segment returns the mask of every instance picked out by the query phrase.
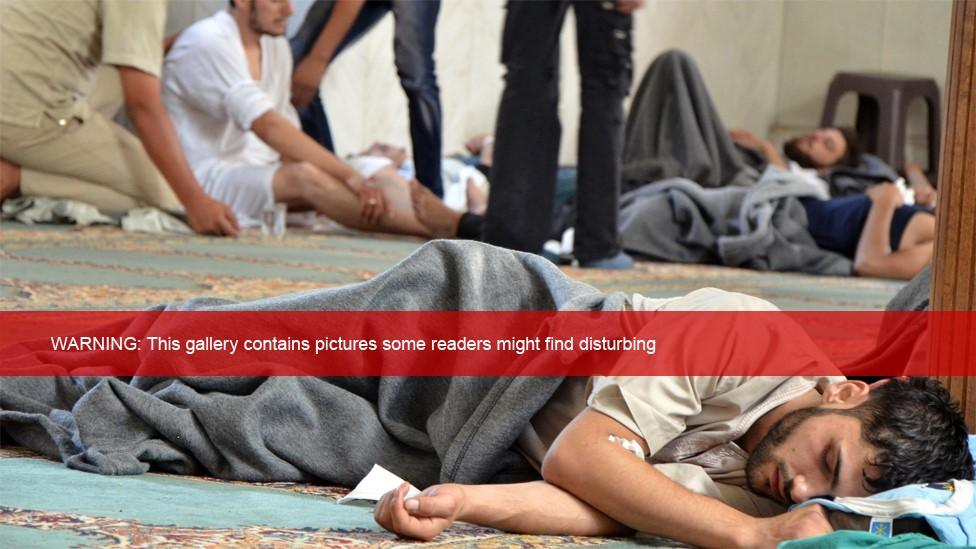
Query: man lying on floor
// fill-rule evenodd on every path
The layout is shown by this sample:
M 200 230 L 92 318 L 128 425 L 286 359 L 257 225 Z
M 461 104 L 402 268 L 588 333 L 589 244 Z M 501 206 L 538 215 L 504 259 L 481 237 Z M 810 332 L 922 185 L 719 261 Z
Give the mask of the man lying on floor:
M 714 263 L 765 270 L 796 270 L 818 274 L 910 279 L 931 261 L 935 231 L 934 217 L 929 208 L 935 205 L 936 193 L 917 163 L 904 166 L 919 205 L 907 205 L 893 183 L 899 176 L 877 157 L 860 153 L 854 133 L 836 128 L 823 128 L 789 140 L 783 150 L 743 130 L 726 131 L 695 62 L 684 52 L 673 50 L 661 53 L 647 70 L 629 113 L 623 168 L 625 194 L 621 198 L 620 230 L 626 251 L 655 259 L 689 263 Z M 455 212 L 421 186 L 411 186 L 416 217 L 439 237 L 480 239 L 485 217 L 475 212 Z M 567 224 L 554 214 L 552 238 L 557 240 Z M 770 165 L 781 170 L 759 173 Z
M 771 325 L 767 333 L 734 322 L 719 330 L 712 320 L 709 344 L 734 351 L 713 377 L 328 377 L 192 377 L 172 378 L 8 377 L 0 382 L 0 422 L 4 436 L 81 470 L 106 474 L 137 474 L 150 470 L 252 481 L 293 481 L 356 485 L 376 463 L 426 490 L 423 497 L 404 500 L 402 491 L 386 497 L 375 510 L 379 524 L 408 537 L 431 538 L 458 519 L 517 532 L 606 535 L 638 530 L 705 546 L 772 546 L 778 541 L 832 531 L 819 507 L 784 513 L 786 505 L 816 496 L 857 496 L 909 483 L 973 478 L 965 427 L 946 390 L 932 379 L 892 380 L 871 385 L 838 377 L 721 377 L 729 365 L 762 364 L 836 372 L 823 353 L 807 337 L 785 337 Z M 544 258 L 469 241 L 434 241 L 369 282 L 246 303 L 196 300 L 172 309 L 220 311 L 381 311 L 414 310 L 639 311 L 776 310 L 768 301 L 709 288 L 668 300 L 600 291 L 570 279 Z M 155 359 L 152 353 L 77 355 L 25 348 L 4 356 L 6 370 L 54 364 L 67 368 L 100 364 L 137 367 Z M 682 331 L 667 340 L 683 360 L 694 362 L 702 341 Z M 207 315 L 196 315 L 170 327 L 183 333 L 201 333 Z M 161 327 L 131 324 L 124 332 L 135 337 L 168 335 Z M 290 330 L 289 337 L 309 338 L 322 333 L 322 326 L 303 325 Z M 611 436 L 630 443 L 631 449 L 609 440 Z

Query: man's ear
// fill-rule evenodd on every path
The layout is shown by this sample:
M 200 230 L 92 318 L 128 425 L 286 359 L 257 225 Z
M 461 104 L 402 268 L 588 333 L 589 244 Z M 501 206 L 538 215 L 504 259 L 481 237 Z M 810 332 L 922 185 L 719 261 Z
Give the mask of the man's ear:
M 832 384 L 825 388 L 822 397 L 823 404 L 843 404 L 855 406 L 867 400 L 870 390 L 870 386 L 863 381 L 855 380 L 845 380 L 845 381 Z

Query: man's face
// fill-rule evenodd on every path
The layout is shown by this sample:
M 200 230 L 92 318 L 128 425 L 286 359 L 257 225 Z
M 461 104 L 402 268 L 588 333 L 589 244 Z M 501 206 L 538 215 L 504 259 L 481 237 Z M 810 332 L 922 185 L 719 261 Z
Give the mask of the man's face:
M 812 167 L 818 169 L 832 167 L 838 164 L 847 152 L 847 143 L 841 131 L 836 128 L 822 128 L 802 136 L 798 137 L 793 140 L 796 150 L 807 158 Z
M 786 505 L 803 501 L 818 496 L 849 497 L 866 496 L 870 494 L 864 482 L 864 476 L 877 477 L 877 470 L 871 465 L 877 450 L 862 439 L 860 422 L 857 418 L 836 413 L 827 406 L 797 410 L 783 417 L 760 442 L 750 457 L 746 469 L 748 486 L 751 490 Z
M 249 20 L 251 30 L 259 34 L 265 34 L 273 36 L 282 36 L 286 30 L 288 18 L 293 12 L 290 0 L 251 0 Z

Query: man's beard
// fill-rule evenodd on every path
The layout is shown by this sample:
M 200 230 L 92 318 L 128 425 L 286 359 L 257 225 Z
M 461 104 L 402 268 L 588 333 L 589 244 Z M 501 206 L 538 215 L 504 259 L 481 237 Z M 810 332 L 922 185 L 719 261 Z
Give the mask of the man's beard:
M 756 493 L 762 493 L 757 485 L 760 479 L 755 478 L 760 467 L 775 460 L 773 452 L 783 444 L 801 424 L 811 418 L 831 413 L 831 410 L 813 407 L 793 411 L 781 418 L 760 441 L 747 460 L 746 469 L 747 488 Z M 792 480 L 787 478 L 785 469 L 780 462 L 773 464 L 778 468 L 787 498 L 789 499 Z M 777 487 L 772 487 L 774 493 Z
M 283 35 L 285 31 L 279 31 L 275 29 L 269 29 L 261 25 L 256 6 L 254 0 L 251 0 L 251 8 L 249 18 L 249 26 L 252 31 L 259 35 L 269 35 L 275 37 Z
M 801 137 L 796 137 L 786 142 L 783 147 L 785 156 L 789 159 L 794 161 L 803 168 L 817 170 L 828 167 L 821 165 L 815 161 L 806 153 L 800 149 L 799 144 Z

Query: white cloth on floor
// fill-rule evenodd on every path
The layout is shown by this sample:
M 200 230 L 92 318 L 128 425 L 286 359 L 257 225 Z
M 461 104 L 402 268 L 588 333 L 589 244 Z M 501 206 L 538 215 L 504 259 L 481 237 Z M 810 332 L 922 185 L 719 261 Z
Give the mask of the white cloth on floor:
M 44 223 L 65 223 L 85 226 L 93 224 L 116 224 L 115 220 L 103 214 L 93 205 L 83 202 L 67 199 L 58 199 L 46 197 L 23 196 L 11 199 L 4 200 L 2 204 L 2 219 L 13 219 L 25 224 Z
M 290 101 L 292 58 L 288 42 L 285 37 L 261 36 L 261 76 L 255 81 L 250 72 L 237 24 L 227 12 L 221 11 L 194 24 L 183 32 L 166 56 L 163 79 L 163 97 L 194 173 L 209 195 L 231 206 L 243 226 L 259 226 L 262 210 L 273 203 L 272 179 L 280 164 L 280 155 L 250 131 L 253 121 L 272 109 L 298 127 L 298 116 Z

